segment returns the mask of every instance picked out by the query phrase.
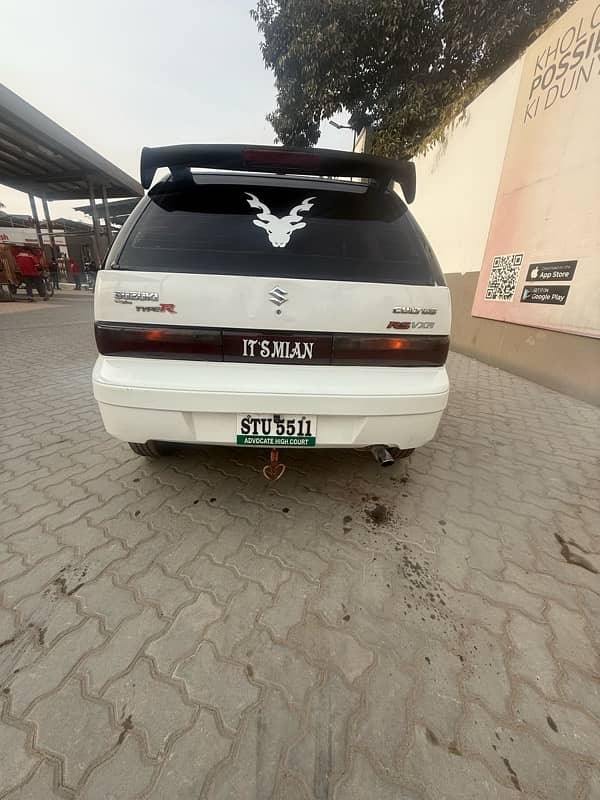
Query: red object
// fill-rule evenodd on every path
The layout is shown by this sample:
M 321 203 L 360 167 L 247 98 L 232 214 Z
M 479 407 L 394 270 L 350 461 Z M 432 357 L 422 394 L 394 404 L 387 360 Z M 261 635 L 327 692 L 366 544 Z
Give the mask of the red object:
M 20 251 L 15 257 L 15 261 L 18 267 L 20 273 L 24 276 L 39 276 L 40 273 L 38 267 L 38 260 L 30 251 Z
M 69 262 L 70 269 L 73 274 L 77 274 L 80 273 L 80 269 L 77 263 L 72 259 L 70 259 Z

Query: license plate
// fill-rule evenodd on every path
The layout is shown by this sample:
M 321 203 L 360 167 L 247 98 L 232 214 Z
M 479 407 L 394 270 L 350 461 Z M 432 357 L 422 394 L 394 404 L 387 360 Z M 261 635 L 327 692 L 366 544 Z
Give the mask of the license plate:
M 314 447 L 316 443 L 317 416 L 301 415 L 253 414 L 239 414 L 237 418 L 236 444 L 246 446 L 275 447 Z

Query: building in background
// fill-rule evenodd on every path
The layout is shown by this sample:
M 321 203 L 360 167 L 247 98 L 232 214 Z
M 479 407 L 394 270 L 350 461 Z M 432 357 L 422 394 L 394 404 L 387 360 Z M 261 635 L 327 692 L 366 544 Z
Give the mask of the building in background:
M 412 208 L 441 261 L 453 298 L 453 348 L 589 402 L 600 403 L 600 143 L 600 3 L 596 0 L 580 0 L 556 22 L 448 128 L 442 141 L 417 159 L 417 198 Z
M 52 219 L 53 236 L 57 252 L 55 256 L 64 255 L 76 261 L 80 266 L 93 258 L 93 231 L 92 226 L 85 223 L 63 218 Z M 39 242 L 33 218 L 28 215 L 7 213 L 0 210 L 0 244 L 9 246 L 16 250 L 20 246 L 34 247 L 38 248 Z M 52 257 L 50 241 L 46 222 L 40 222 L 40 226 L 43 233 L 44 251 L 47 261 Z

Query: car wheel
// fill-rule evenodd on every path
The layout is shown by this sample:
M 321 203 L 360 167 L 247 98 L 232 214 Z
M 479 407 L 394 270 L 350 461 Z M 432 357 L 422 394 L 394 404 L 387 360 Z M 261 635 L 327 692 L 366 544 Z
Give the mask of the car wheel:
M 388 449 L 393 458 L 397 460 L 403 459 L 408 457 L 414 452 L 414 448 L 406 449 L 402 449 L 395 447 L 390 447 Z
M 167 448 L 161 443 L 153 441 L 149 441 L 145 443 L 139 443 L 129 442 L 130 448 L 138 455 L 148 458 L 159 458 L 167 452 Z

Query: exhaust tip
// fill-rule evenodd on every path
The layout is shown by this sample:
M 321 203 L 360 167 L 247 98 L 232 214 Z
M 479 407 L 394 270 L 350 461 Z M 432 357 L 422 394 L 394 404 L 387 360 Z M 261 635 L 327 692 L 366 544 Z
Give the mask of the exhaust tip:
M 378 464 L 382 467 L 388 467 L 392 466 L 395 462 L 394 458 L 390 452 L 385 446 L 381 445 L 377 445 L 372 447 L 371 448 L 371 452 L 374 458 Z

